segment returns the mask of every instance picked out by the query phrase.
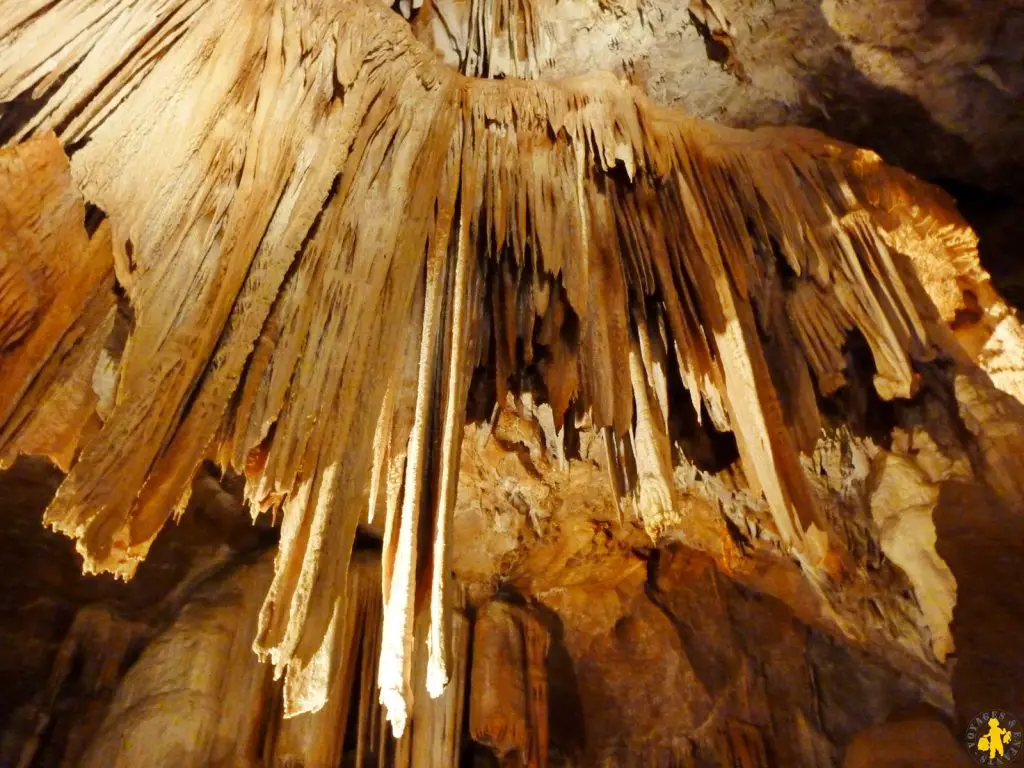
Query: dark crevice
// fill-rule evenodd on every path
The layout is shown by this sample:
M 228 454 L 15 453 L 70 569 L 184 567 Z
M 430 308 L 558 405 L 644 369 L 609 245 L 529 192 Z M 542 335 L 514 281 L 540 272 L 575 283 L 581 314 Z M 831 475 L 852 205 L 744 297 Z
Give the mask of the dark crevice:
M 471 380 L 467 402 L 466 418 L 468 423 L 484 423 L 491 419 L 496 403 L 496 383 L 493 365 L 481 365 L 474 370 Z
M 466 768 L 473 765 L 474 743 L 469 736 L 470 730 L 471 696 L 472 684 L 472 661 L 474 652 L 475 636 L 473 629 L 476 623 L 476 608 L 468 604 L 465 608 L 465 618 L 468 625 L 468 635 L 464 660 L 465 667 L 463 671 L 465 682 L 463 689 L 462 714 L 462 721 L 459 726 L 462 736 L 460 753 L 457 758 L 460 768 Z
M 37 98 L 32 97 L 36 86 L 31 86 L 8 102 L 4 103 L 0 112 L 0 146 L 8 144 L 29 123 L 39 114 L 49 100 L 54 97 L 68 79 L 74 74 L 81 62 L 79 61 L 68 68 L 60 77 L 56 79 L 48 89 Z
M 106 220 L 107 216 L 106 212 L 91 202 L 86 202 L 85 207 L 84 226 L 90 239 L 94 236 L 102 222 Z
M 580 447 L 580 438 L 576 423 L 574 412 L 574 405 L 570 404 L 564 416 L 563 423 L 562 446 L 564 459 L 568 461 L 577 460 L 581 458 Z
M 730 467 L 740 459 L 735 436 L 730 432 L 719 432 L 715 427 L 704 403 L 700 404 L 700 419 L 694 409 L 690 393 L 683 385 L 675 355 L 667 355 L 668 407 L 668 430 L 670 441 L 673 447 L 673 464 L 678 465 L 682 457 L 701 470 L 714 473 Z
M 751 541 L 746 535 L 728 515 L 723 514 L 722 517 L 724 521 L 728 535 L 739 551 L 745 555 L 753 552 L 753 547 Z
M 91 141 L 91 136 L 86 136 L 78 140 L 70 143 L 65 146 L 65 152 L 69 159 L 74 157 L 75 154 L 86 146 Z
M 548 632 L 550 641 L 546 662 L 548 681 L 549 743 L 550 764 L 572 764 L 573 757 L 577 759 L 585 752 L 587 737 L 584 726 L 584 711 L 575 669 L 575 663 L 565 644 L 562 619 L 558 614 L 540 603 L 533 602 L 529 609 L 540 621 Z
M 128 339 L 135 327 L 135 313 L 126 293 L 120 283 L 114 282 L 114 289 L 116 300 L 116 311 L 113 324 L 104 345 L 104 350 L 112 362 L 119 364 Z
M 1008 302 L 1019 310 L 1024 310 L 1024 270 L 1020 258 L 1020 245 L 1024 240 L 1024 193 L 1018 194 L 988 190 L 980 186 L 957 179 L 936 176 L 929 181 L 941 187 L 955 199 L 958 209 L 979 237 L 979 258 L 984 269 L 990 273 L 994 287 Z M 968 321 L 969 317 L 961 317 L 957 320 Z
M 691 22 L 703 41 L 708 59 L 722 66 L 724 70 L 742 82 L 749 82 L 749 78 L 742 64 L 736 56 L 733 47 L 733 41 L 724 30 L 711 28 L 708 23 L 700 19 L 690 9 L 689 14 Z
M 875 388 L 874 379 L 876 368 L 870 347 L 865 337 L 857 328 L 849 332 L 843 351 L 846 358 L 846 384 L 829 397 L 818 396 L 821 413 L 828 420 L 838 424 L 846 424 L 855 436 L 872 438 L 879 445 L 888 448 L 891 443 L 891 432 L 896 420 L 895 402 L 881 399 Z
M 137 266 L 134 259 L 135 252 L 133 242 L 129 239 L 127 239 L 124 244 L 124 251 L 129 272 L 134 273 Z

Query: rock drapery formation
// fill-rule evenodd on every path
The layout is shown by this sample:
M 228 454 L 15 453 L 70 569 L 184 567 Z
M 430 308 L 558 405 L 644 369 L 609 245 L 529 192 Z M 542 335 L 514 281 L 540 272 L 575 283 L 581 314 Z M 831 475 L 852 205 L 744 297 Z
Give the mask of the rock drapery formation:
M 255 649 L 283 680 L 283 714 L 341 719 L 350 702 L 331 694 L 379 630 L 367 594 L 381 584 L 378 686 L 396 737 L 420 711 L 455 755 L 468 628 L 455 618 L 460 470 L 478 419 L 527 465 L 602 465 L 621 526 L 634 523 L 649 544 L 700 534 L 690 495 L 731 505 L 747 533 L 797 560 L 838 631 L 874 643 L 847 603 L 873 545 L 906 577 L 918 617 L 898 651 L 934 665 L 951 653 L 956 580 L 938 548 L 935 518 L 954 482 L 981 489 L 1007 510 L 1023 507 L 1021 326 L 978 264 L 976 239 L 944 194 L 863 151 L 802 129 L 731 130 L 687 118 L 606 75 L 552 82 L 468 78 L 436 58 L 401 17 L 369 1 L 62 0 L 0 7 L 3 247 L 0 259 L 0 463 L 42 453 L 67 473 L 44 515 L 45 524 L 75 539 L 86 569 L 131 578 L 167 521 L 185 513 L 196 474 L 206 462 L 242 474 L 252 516 L 270 512 L 281 528 L 273 572 L 255 628 Z M 534 75 L 542 61 L 541 4 L 471 3 L 468 46 L 456 62 L 470 76 Z M 534 712 L 539 630 L 526 618 L 523 626 L 520 727 L 470 727 L 475 739 L 543 763 L 546 721 Z M 360 527 L 382 537 L 379 580 L 349 565 Z M 720 40 L 730 26 L 713 5 L 694 11 Z M 903 418 L 876 429 L 871 411 L 904 402 Z M 416 16 L 419 35 L 439 5 Z M 362 697 L 358 721 L 376 716 Z

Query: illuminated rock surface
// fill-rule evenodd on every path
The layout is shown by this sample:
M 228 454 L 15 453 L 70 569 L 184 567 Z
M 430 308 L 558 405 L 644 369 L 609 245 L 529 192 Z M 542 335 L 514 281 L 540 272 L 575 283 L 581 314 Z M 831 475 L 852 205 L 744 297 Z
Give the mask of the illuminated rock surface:
M 843 3 L 762 8 L 755 2 L 599 5 L 498 0 L 388 7 L 366 0 L 64 0 L 0 6 L 0 310 L 0 504 L 9 528 L 0 559 L 11 575 L 3 604 L 3 763 L 17 765 L 589 765 L 880 765 L 905 732 L 919 734 L 952 766 L 961 727 L 985 708 L 1024 712 L 1024 658 L 1014 638 L 1024 606 L 1016 585 L 1024 560 L 1024 329 L 998 288 L 1017 296 L 1011 253 L 1023 163 L 1024 17 L 1002 2 L 976 14 L 903 1 L 886 11 Z M 949 195 L 875 155 L 803 127 L 736 129 L 765 121 L 827 127 L 949 187 L 977 223 L 982 244 Z

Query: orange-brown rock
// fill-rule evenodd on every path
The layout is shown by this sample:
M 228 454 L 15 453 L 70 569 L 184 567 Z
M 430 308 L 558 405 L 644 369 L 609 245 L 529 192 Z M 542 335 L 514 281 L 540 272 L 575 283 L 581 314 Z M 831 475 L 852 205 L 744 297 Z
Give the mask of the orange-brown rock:
M 473 739 L 489 747 L 502 759 L 517 759 L 525 764 L 531 752 L 531 730 L 532 700 L 528 670 L 526 631 L 521 610 L 500 601 L 490 601 L 479 610 L 474 629 L 470 709 L 470 734 Z
M 914 768 L 925 765 L 931 768 L 969 768 L 975 764 L 958 741 L 942 723 L 935 720 L 921 718 L 890 722 L 874 727 L 855 736 L 846 749 L 842 768 Z
M 12 148 L 0 149 L 0 377 L 0 467 L 9 465 L 21 452 L 48 456 L 60 467 L 67 469 L 98 402 L 92 381 L 114 318 L 113 268 L 109 222 L 100 222 L 94 232 L 86 231 L 86 204 L 71 177 L 70 165 L 57 138 L 47 134 Z

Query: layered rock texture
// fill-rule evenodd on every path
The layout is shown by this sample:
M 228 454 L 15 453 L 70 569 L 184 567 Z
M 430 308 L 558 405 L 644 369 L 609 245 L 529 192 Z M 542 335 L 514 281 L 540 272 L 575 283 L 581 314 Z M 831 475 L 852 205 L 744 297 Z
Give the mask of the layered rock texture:
M 13 532 L 0 557 L 18 580 L 6 599 L 2 760 L 13 765 L 552 765 L 895 766 L 908 739 L 927 741 L 926 765 L 963 765 L 960 729 L 981 710 L 1024 711 L 1024 658 L 1012 637 L 1024 605 L 1015 587 L 1024 558 L 1024 328 L 981 262 L 978 238 L 947 193 L 861 149 L 805 127 L 736 128 L 766 121 L 828 127 L 961 192 L 991 235 L 984 257 L 1012 296 L 1011 221 L 1021 163 L 1024 16 L 1009 3 L 971 10 L 901 1 L 890 10 L 846 3 L 693 2 L 688 6 L 496 0 L 385 5 L 369 0 L 56 0 L 0 4 L 0 344 L 0 501 Z M 903 140 L 862 119 L 885 114 Z

